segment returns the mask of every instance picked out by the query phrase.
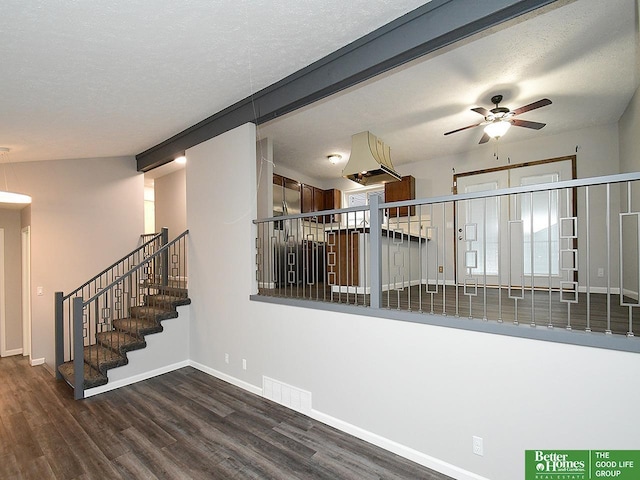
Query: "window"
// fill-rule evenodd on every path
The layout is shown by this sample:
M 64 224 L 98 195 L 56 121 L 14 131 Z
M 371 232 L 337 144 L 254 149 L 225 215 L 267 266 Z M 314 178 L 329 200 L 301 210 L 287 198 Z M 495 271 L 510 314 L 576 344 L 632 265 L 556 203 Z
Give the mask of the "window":
M 384 202 L 384 189 L 375 189 L 375 190 L 348 192 L 346 193 L 347 201 L 347 206 L 350 207 L 365 206 L 370 204 L 371 197 L 375 196 L 379 197 L 379 201 L 380 203 Z M 347 227 L 360 227 L 369 225 L 369 212 L 362 211 L 347 213 Z
M 559 269 L 558 262 L 559 258 L 558 195 L 558 191 L 550 191 L 521 195 L 521 218 L 523 222 L 524 246 L 524 275 L 559 275 Z M 558 172 L 534 176 L 522 177 L 520 182 L 522 186 L 526 186 L 560 181 Z M 532 256 L 533 258 L 533 270 L 532 267 Z

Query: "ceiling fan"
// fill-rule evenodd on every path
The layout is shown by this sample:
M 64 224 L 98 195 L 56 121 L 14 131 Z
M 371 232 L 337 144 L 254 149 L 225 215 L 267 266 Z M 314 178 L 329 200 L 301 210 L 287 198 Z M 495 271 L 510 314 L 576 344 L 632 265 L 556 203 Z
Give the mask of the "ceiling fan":
M 496 106 L 490 110 L 480 107 L 472 108 L 471 110 L 484 116 L 484 121 L 448 132 L 443 135 L 447 135 L 483 125 L 485 125 L 484 133 L 479 142 L 481 144 L 488 142 L 490 138 L 500 138 L 512 125 L 539 130 L 545 126 L 545 123 L 516 119 L 514 117 L 525 112 L 546 106 L 552 103 L 550 100 L 545 98 L 513 110 L 498 106 L 504 97 L 501 95 L 495 95 L 490 100 Z

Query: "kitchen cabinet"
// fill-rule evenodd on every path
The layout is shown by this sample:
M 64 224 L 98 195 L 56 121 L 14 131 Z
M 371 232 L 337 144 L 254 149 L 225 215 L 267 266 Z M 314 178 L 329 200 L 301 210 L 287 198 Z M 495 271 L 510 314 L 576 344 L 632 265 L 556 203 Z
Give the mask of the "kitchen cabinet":
M 303 184 L 301 187 L 302 197 L 302 213 L 308 213 L 320 211 L 324 210 L 325 199 L 323 190 L 307 184 Z
M 323 190 L 308 184 L 301 185 L 302 209 L 302 213 L 320 212 L 324 210 L 336 209 L 341 208 L 341 194 L 340 190 L 336 189 Z M 331 215 L 311 217 L 311 221 L 323 221 L 327 223 L 334 221 Z
M 336 189 L 323 190 L 324 198 L 324 202 L 323 209 L 326 210 L 340 209 L 341 207 L 342 195 L 340 190 Z M 323 217 L 325 223 L 330 223 L 338 220 L 339 215 L 326 215 Z
M 415 178 L 412 176 L 403 176 L 401 180 L 392 182 L 387 182 L 384 187 L 385 197 L 385 202 L 392 202 L 415 199 Z M 415 215 L 415 206 L 403 207 L 390 209 L 389 213 L 389 217 L 393 218 L 398 217 L 405 217 L 411 215 Z

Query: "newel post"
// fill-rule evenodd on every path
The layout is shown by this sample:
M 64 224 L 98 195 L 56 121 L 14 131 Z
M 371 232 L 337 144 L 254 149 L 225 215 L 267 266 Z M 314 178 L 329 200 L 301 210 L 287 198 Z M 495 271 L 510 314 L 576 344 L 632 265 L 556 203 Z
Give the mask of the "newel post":
M 63 292 L 55 292 L 55 372 L 57 380 L 63 378 L 58 369 L 64 362 L 64 323 L 63 300 Z
M 84 398 L 84 352 L 83 317 L 83 297 L 74 297 L 73 302 L 72 314 L 73 316 L 73 351 L 74 373 L 74 398 L 77 400 Z M 88 323 L 86 328 L 89 329 Z

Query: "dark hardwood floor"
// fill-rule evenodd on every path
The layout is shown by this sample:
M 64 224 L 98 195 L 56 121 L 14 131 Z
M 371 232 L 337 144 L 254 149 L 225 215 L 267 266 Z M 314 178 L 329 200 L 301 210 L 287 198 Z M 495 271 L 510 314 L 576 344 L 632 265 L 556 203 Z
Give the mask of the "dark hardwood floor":
M 61 381 L 57 381 L 42 367 L 30 367 L 24 357 L 0 358 L 0 479 L 358 479 L 412 479 L 441 480 L 449 478 L 255 395 L 191 368 L 185 368 L 130 386 L 80 401 L 74 401 L 69 387 Z

